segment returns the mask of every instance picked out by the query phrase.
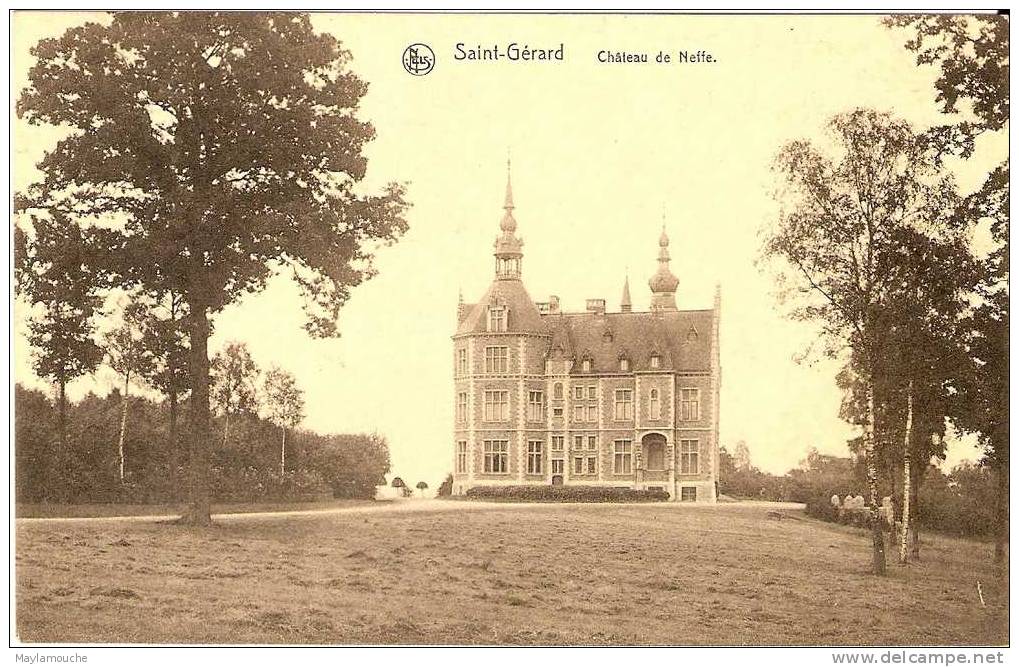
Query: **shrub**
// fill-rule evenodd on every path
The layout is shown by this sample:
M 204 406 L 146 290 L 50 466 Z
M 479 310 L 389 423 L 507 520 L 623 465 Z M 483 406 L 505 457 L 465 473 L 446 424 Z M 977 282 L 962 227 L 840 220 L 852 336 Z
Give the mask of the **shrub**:
M 668 500 L 668 494 L 663 490 L 639 490 L 628 488 L 597 486 L 514 485 L 516 486 L 478 486 L 467 489 L 466 498 L 523 502 L 650 502 Z

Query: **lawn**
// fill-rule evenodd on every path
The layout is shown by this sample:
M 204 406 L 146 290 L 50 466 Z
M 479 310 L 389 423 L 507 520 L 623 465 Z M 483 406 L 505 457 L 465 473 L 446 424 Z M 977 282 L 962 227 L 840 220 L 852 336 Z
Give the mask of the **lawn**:
M 62 517 L 79 518 L 141 516 L 162 516 L 179 515 L 185 510 L 185 504 L 134 504 L 112 503 L 78 504 L 34 503 L 16 503 L 15 508 L 17 518 L 45 518 Z M 338 499 L 304 502 L 285 502 L 275 501 L 235 503 L 212 503 L 212 514 L 223 514 L 277 511 L 299 511 L 318 510 L 371 504 L 372 500 Z
M 22 642 L 484 644 L 828 645 L 1005 644 L 1008 640 L 1007 572 L 992 565 L 987 544 L 928 535 L 921 564 L 891 566 L 884 580 L 868 575 L 868 538 L 861 530 L 813 521 L 794 510 L 782 509 L 783 519 L 772 518 L 764 506 L 602 505 L 504 505 L 484 507 L 438 501 L 412 501 L 387 508 L 295 517 L 232 517 L 207 530 L 144 522 L 19 522 L 16 531 L 17 629 Z M 976 583 L 981 585 L 986 606 L 981 606 Z

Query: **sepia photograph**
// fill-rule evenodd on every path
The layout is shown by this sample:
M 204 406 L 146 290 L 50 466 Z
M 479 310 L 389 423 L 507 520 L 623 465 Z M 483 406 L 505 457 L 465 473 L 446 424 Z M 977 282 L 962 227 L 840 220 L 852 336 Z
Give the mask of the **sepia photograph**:
M 85 662 L 89 649 L 194 647 L 658 647 L 633 659 L 759 660 L 761 647 L 787 647 L 779 664 L 1004 664 L 1009 638 L 1009 10 L 827 12 L 239 10 L 192 9 L 10 10 L 10 646 L 15 662 Z

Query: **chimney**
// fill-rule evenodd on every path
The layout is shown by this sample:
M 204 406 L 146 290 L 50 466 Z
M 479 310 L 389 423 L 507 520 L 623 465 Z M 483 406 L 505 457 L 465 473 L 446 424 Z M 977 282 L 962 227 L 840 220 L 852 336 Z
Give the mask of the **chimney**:
M 549 300 L 549 313 L 560 313 L 560 304 L 559 297 L 555 295 L 550 295 Z
M 605 299 L 586 299 L 586 308 L 587 312 L 600 314 L 604 314 L 606 308 L 605 303 Z

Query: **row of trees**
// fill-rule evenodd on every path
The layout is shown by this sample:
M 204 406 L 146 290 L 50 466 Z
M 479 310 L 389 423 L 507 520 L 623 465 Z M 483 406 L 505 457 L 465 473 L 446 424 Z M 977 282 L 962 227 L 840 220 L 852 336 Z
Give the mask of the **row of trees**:
M 813 447 L 799 466 L 782 475 L 764 472 L 752 464 L 746 443 L 738 442 L 731 455 L 724 446 L 720 450 L 719 492 L 730 497 L 806 503 L 808 512 L 821 517 L 831 517 L 830 497 L 837 494 L 842 499 L 851 494 L 859 494 L 867 487 L 866 466 L 862 456 L 841 457 L 821 454 Z M 945 473 L 937 465 L 929 465 L 916 476 L 922 483 L 915 484 L 913 535 L 918 536 L 917 525 L 932 531 L 982 538 L 995 535 L 996 519 L 993 512 L 997 476 L 989 465 L 964 462 Z M 895 497 L 900 487 L 890 475 L 880 475 L 879 480 L 879 495 Z M 919 539 L 912 541 L 910 557 L 918 558 L 920 554 Z M 897 519 L 901 518 L 900 497 L 895 506 Z
M 169 403 L 175 442 L 177 405 L 186 393 L 189 508 L 182 521 L 199 526 L 210 523 L 211 461 L 215 439 L 208 344 L 217 314 L 243 296 L 262 290 L 273 275 L 290 275 L 305 292 L 306 329 L 314 336 L 337 335 L 337 314 L 355 286 L 372 276 L 375 250 L 398 239 L 405 230 L 403 188 L 393 183 L 373 194 L 360 187 L 368 165 L 362 151 L 375 129 L 356 115 L 367 85 L 348 69 L 350 55 L 333 36 L 316 33 L 307 14 L 256 12 L 127 12 L 69 29 L 60 37 L 40 41 L 31 51 L 36 60 L 16 106 L 18 115 L 32 124 L 62 129 L 64 136 L 37 164 L 43 179 L 15 196 L 15 252 L 18 295 L 31 307 L 30 342 L 37 351 L 35 372 L 58 387 L 57 429 L 43 468 L 53 470 L 52 460 L 68 449 L 66 385 L 92 370 L 102 357 L 96 329 L 119 296 L 144 304 L 150 335 L 137 339 L 139 328 L 118 342 L 148 354 L 162 377 L 152 383 Z M 135 358 L 118 356 L 126 388 L 136 375 Z M 134 315 L 123 310 L 125 324 Z
M 129 428 L 123 431 L 120 417 L 124 400 L 118 389 L 107 396 L 88 395 L 65 406 L 67 448 L 54 451 L 57 407 L 44 392 L 19 386 L 15 388 L 16 494 L 19 502 L 93 503 L 98 502 L 176 502 L 184 498 L 181 487 L 175 482 L 188 465 L 187 452 L 179 452 L 170 436 L 168 403 L 138 396 L 131 402 Z M 380 435 L 322 435 L 302 429 L 294 429 L 289 440 L 285 467 L 279 467 L 280 448 L 279 425 L 253 411 L 233 414 L 229 440 L 218 439 L 210 460 L 214 501 L 305 500 L 332 497 L 371 498 L 390 467 L 388 445 Z M 220 437 L 228 432 L 225 414 L 213 418 L 213 428 Z
M 913 32 L 906 46 L 917 54 L 917 63 L 940 65 L 936 99 L 954 121 L 959 103 L 966 102 L 968 117 L 921 131 L 888 113 L 859 109 L 835 116 L 829 126 L 834 152 L 802 139 L 783 146 L 775 162 L 781 211 L 763 246 L 763 257 L 777 267 L 783 294 L 793 302 L 792 316 L 820 324 L 826 353 L 846 363 L 837 381 L 846 393 L 841 416 L 862 428 L 863 435 L 855 444 L 864 463 L 870 506 L 877 507 L 883 478 L 895 488 L 903 516 L 898 559 L 907 561 L 909 528 L 929 461 L 943 456 L 946 424 L 977 435 L 999 483 L 997 558 L 1002 558 L 1007 531 L 1008 447 L 1008 163 L 994 167 L 979 190 L 963 196 L 946 166 L 948 160 L 970 158 L 978 135 L 1008 129 L 1008 22 L 1006 16 L 898 16 L 885 23 Z M 884 542 L 875 516 L 872 524 L 874 573 L 885 571 Z M 975 229 L 984 229 L 995 243 L 992 252 L 979 255 L 969 241 Z

